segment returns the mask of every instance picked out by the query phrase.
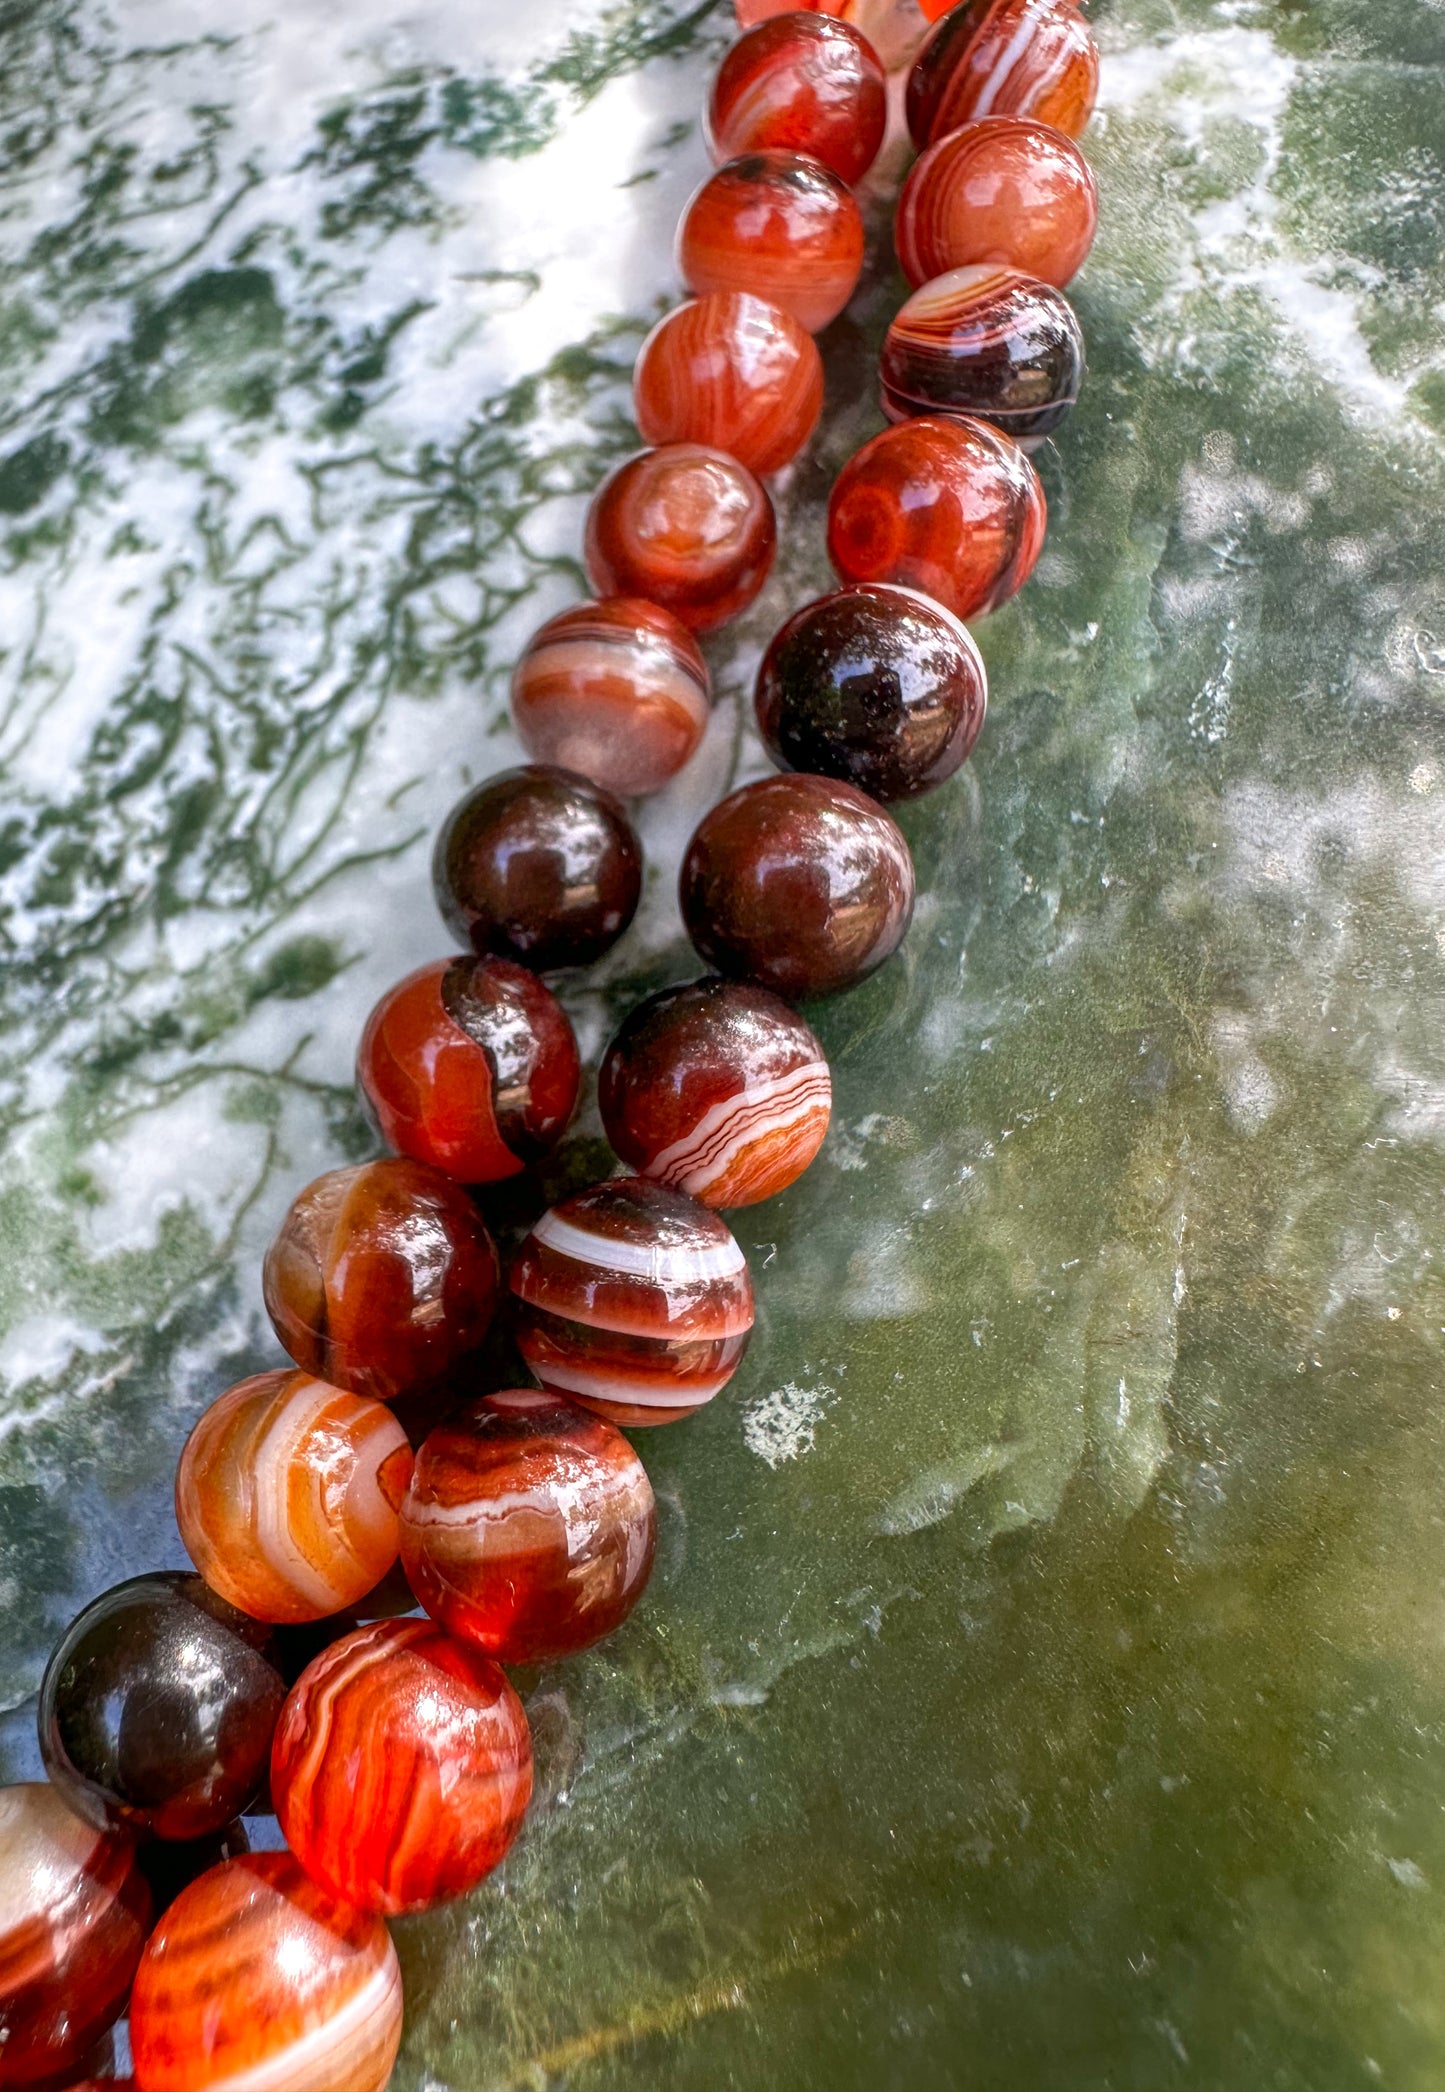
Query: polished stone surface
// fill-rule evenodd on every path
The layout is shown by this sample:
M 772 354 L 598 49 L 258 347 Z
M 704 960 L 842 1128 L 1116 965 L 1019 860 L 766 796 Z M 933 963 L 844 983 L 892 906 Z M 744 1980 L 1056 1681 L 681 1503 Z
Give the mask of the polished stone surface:
M 1445 382 L 1437 311 L 1445 286 L 1445 16 L 1422 0 L 1101 0 L 1100 239 L 1073 287 L 1091 359 L 1079 407 L 1041 458 L 1052 527 L 1036 576 L 977 632 L 991 675 L 989 724 L 960 778 L 904 812 L 921 898 L 905 953 L 859 991 L 810 1011 L 835 1073 L 835 1130 L 783 1199 L 734 1216 L 758 1278 L 759 1326 L 737 1380 L 697 1418 L 639 1439 L 659 1499 L 659 1557 L 646 1604 L 608 1646 L 523 1681 L 538 1738 L 538 1805 L 507 1864 L 463 1907 L 398 1928 L 409 1998 L 401 2090 L 949 2090 L 1435 2092 L 1445 2071 L 1441 1149 L 1445 1136 Z M 725 21 L 663 5 L 167 0 L 35 0 L 6 26 L 0 751 L 6 764 L 0 1229 L 2 1776 L 33 1773 L 31 1700 L 53 1632 L 105 1583 L 181 1556 L 168 1505 L 175 1457 L 207 1399 L 278 1357 L 260 1313 L 259 1256 L 296 1190 L 368 1148 L 349 1075 L 364 1012 L 406 968 L 449 950 L 428 892 L 429 834 L 468 782 L 521 756 L 505 722 L 507 674 L 531 627 L 580 592 L 581 517 L 595 480 L 628 451 L 629 358 L 668 296 L 674 217 L 707 165 L 697 119 Z M 833 402 L 818 452 L 778 489 L 783 556 L 758 605 L 709 648 L 720 702 L 694 769 L 644 809 L 650 897 L 600 977 L 564 989 L 593 1057 L 632 996 L 691 970 L 670 897 L 677 854 L 701 807 L 763 765 L 746 716 L 756 658 L 781 617 L 830 585 L 820 522 L 829 474 L 877 423 L 871 362 L 903 281 L 877 260 L 889 214 L 875 190 L 864 288 L 822 345 Z M 569 1138 L 578 1182 L 603 1164 L 590 1120 Z

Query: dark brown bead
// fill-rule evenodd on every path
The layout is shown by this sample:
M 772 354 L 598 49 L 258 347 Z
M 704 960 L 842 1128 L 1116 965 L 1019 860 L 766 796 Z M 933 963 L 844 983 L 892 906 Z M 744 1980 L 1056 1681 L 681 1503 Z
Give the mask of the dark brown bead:
M 610 792 L 573 773 L 543 764 L 506 771 L 479 784 L 453 807 L 439 835 L 433 862 L 434 887 L 439 909 L 454 938 L 477 952 L 513 958 L 540 971 L 585 965 L 600 957 L 626 929 L 636 911 L 642 884 L 642 849 L 621 802 Z

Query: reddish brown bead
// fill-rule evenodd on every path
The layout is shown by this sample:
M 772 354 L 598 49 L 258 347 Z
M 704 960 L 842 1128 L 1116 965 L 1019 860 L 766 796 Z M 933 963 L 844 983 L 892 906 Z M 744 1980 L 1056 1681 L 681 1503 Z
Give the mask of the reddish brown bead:
M 823 404 L 822 360 L 810 335 L 793 317 L 760 298 L 737 292 L 714 292 L 673 310 L 651 333 L 640 351 L 634 375 L 634 411 L 641 432 L 651 445 L 685 441 L 722 449 L 757 474 L 771 474 L 790 462 L 811 436 Z
M 576 606 L 551 619 L 528 641 L 512 678 L 512 713 L 520 737 L 531 754 L 583 775 L 609 790 L 630 797 L 656 792 L 681 770 L 699 745 L 709 718 L 711 697 L 708 671 L 690 631 L 669 611 L 635 597 L 615 597 Z
M 810 154 L 851 185 L 869 169 L 883 140 L 887 117 L 885 71 L 866 39 L 850 24 L 819 13 L 799 12 L 776 16 L 750 30 L 731 47 L 718 70 L 707 112 L 708 143 L 717 164 L 750 152 L 777 149 Z
M 962 126 L 927 148 L 908 175 L 895 215 L 895 242 L 899 263 L 915 287 L 960 266 L 1000 262 L 1060 288 L 1068 283 L 1090 250 L 1097 222 L 1097 190 L 1093 173 L 1078 146 L 1055 127 L 1029 118 L 996 116 Z
M 402 1557 L 410 1585 L 425 1610 L 449 1633 L 507 1664 L 536 1662 L 573 1653 L 607 1636 L 631 1613 L 648 1581 L 655 1547 L 656 1511 L 647 1473 L 625 1438 L 608 1423 L 550 1392 L 508 1390 L 479 1401 L 433 1432 L 423 1444 L 402 1513 Z
M 965 418 L 915 417 L 881 433 L 861 449 L 839 475 L 830 501 L 828 539 L 830 556 L 839 575 L 847 582 L 882 581 L 917 589 L 966 620 L 996 607 L 1016 591 L 1030 573 L 1043 543 L 1046 519 L 1044 495 L 1033 465 L 1014 442 L 987 424 Z
M 433 1384 L 483 1341 L 496 1307 L 501 1277 L 492 1241 L 468 1195 L 445 1175 L 407 1158 L 388 1158 L 321 1176 L 298 1194 L 264 1263 L 265 1303 L 278 1337 L 298 1366 L 333 1385 L 384 1401 Z
M 580 1083 L 580 1063 L 571 1026 L 552 993 L 530 971 L 501 959 L 464 958 L 422 966 L 385 995 L 368 1018 L 358 1054 L 358 1080 L 382 1136 L 392 1148 L 466 1183 L 495 1182 L 519 1173 L 554 1147 L 573 1116 Z
M 770 498 L 751 472 L 734 458 L 705 445 L 678 442 L 642 452 L 615 470 L 597 491 L 588 513 L 584 546 L 588 574 L 599 593 L 642 596 L 665 607 L 693 632 L 711 629 L 738 614 L 754 600 L 772 566 L 777 527 Z
M 908 82 L 906 102 L 908 129 L 920 149 L 972 120 L 993 115 L 1032 116 L 1075 137 L 1081 136 L 1094 106 L 1098 84 L 1098 54 L 1087 23 L 1070 0 L 963 0 L 936 23 L 915 59 Z
M 642 1174 L 719 1209 L 750 1205 L 782 1191 L 807 1168 L 825 1136 L 831 1109 L 831 1075 L 821 1047 L 810 1027 L 776 995 L 754 983 L 711 978 L 658 992 L 632 1012 L 608 1050 L 599 1075 L 599 1103 L 604 1126 L 617 1154 Z
M 692 941 L 704 959 L 728 975 L 754 979 L 790 999 L 834 993 L 865 979 L 894 952 L 908 927 L 914 899 L 914 871 L 906 842 L 888 813 L 851 785 L 821 776 L 792 775 L 766 778 L 734 792 L 704 817 L 685 854 L 680 881 L 681 910 Z
M 780 307 L 811 332 L 818 332 L 842 311 L 857 284 L 864 254 L 864 231 L 858 207 L 847 185 L 824 164 L 803 154 L 773 151 L 750 153 L 723 166 L 700 187 L 686 209 L 678 235 L 678 264 L 687 284 L 696 293 L 733 290 L 752 293 Z
M 1084 363 L 1082 332 L 1067 299 L 1054 287 L 996 263 L 954 269 L 913 293 L 891 322 L 880 359 L 883 407 L 891 420 L 919 414 L 963 414 L 989 421 L 1029 449 L 1059 425 L 1077 399 Z

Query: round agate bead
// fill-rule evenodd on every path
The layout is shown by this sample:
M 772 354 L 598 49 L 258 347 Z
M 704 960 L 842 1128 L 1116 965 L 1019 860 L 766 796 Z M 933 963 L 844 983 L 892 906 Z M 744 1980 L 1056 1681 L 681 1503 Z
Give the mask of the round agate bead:
M 1003 264 L 1059 288 L 1070 282 L 1090 249 L 1097 225 L 1097 188 L 1091 168 L 1075 142 L 1052 126 L 1029 118 L 994 116 L 969 124 L 940 138 L 921 155 L 905 182 L 895 215 L 895 246 L 900 264 L 912 285 L 919 286 L 954 269 L 975 264 Z
M 178 1897 L 154 1932 L 140 1964 L 131 2005 L 130 2036 L 139 2092 L 374 2092 L 384 2092 L 399 2048 L 403 2013 L 402 1982 L 396 1953 L 382 1920 L 349 1907 L 307 1876 L 291 1853 L 265 1852 L 232 1859 L 201 1876 Z
M 644 438 L 651 444 L 685 441 L 720 448 L 760 476 L 778 471 L 800 451 L 816 427 L 823 400 L 823 367 L 814 340 L 795 318 L 763 299 L 741 292 L 712 292 L 673 310 L 654 329 L 641 348 L 634 373 L 634 413 Z
M 1083 371 L 1083 338 L 1076 318 L 1064 294 L 1050 285 L 996 263 L 957 268 L 915 290 L 890 323 L 880 361 L 884 411 L 894 421 L 918 414 L 964 414 L 988 421 L 1026 447 L 1034 446 L 1061 423 L 1077 398 Z
M 398 1511 L 410 1477 L 413 1456 L 401 1424 L 383 1404 L 339 1389 L 304 1372 L 281 1370 L 250 1377 L 221 1395 L 196 1423 L 180 1459 L 175 1488 L 176 1522 L 189 1556 L 209 1584 L 238 1609 L 261 1620 L 284 1624 L 320 1620 L 355 1604 L 381 1580 L 398 1556 Z
M 584 552 L 589 579 L 600 594 L 636 595 L 663 606 L 692 631 L 711 630 L 746 609 L 758 594 L 772 566 L 776 545 L 775 517 L 769 496 L 748 468 L 718 448 L 676 441 L 642 452 L 616 469 L 596 492 L 587 515 Z
M 922 592 L 964 620 L 980 615 L 1006 601 L 1027 579 L 1043 545 L 1047 511 L 1038 475 L 1018 445 L 985 422 L 931 415 L 909 419 L 875 437 L 850 460 L 835 483 L 829 506 L 828 547 L 834 568 L 845 582 L 890 582 Z
M 936 602 L 907 589 L 880 583 L 847 588 L 803 607 L 776 634 L 760 667 L 756 689 L 756 714 L 764 742 L 783 768 L 842 778 L 877 799 L 889 801 L 916 796 L 941 784 L 968 759 L 983 724 L 987 690 L 985 668 L 974 641 L 960 620 Z
M 551 1151 L 565 1131 L 575 1111 L 582 1074 L 572 1025 L 551 991 L 529 969 L 499 958 L 465 957 L 419 967 L 384 995 L 366 1021 L 358 1053 L 357 1080 L 380 1135 L 396 1151 L 470 1185 L 513 1177 Z
M 420 1911 L 471 1891 L 502 1858 L 522 1821 L 533 1781 L 530 1736 L 522 1704 L 499 1667 L 482 1653 L 446 1636 L 430 1620 L 398 1619 L 368 1624 L 336 1642 L 306 1668 L 288 1698 L 275 1734 L 270 1786 L 282 1833 L 309 1875 L 356 1908 L 391 1916 Z
M 41 1685 L 38 1714 L 40 1748 L 47 1771 L 64 1798 L 91 1822 L 141 1835 L 188 1841 L 219 1830 L 248 1807 L 260 1789 L 285 1687 L 270 1629 L 238 1611 L 190 1572 L 159 1572 L 125 1581 L 92 1601 L 67 1628 L 51 1656 Z
M 719 164 L 751 152 L 773 149 L 804 153 L 823 163 L 846 183 L 855 184 L 870 168 L 883 141 L 887 116 L 885 70 L 865 38 L 851 24 L 819 13 L 793 12 L 772 17 L 746 32 L 726 53 L 716 75 L 707 111 L 707 137 L 714 161 Z
M 718 1216 L 682 1194 L 644 1179 L 620 1177 L 573 1196 L 544 1214 L 523 1245 L 511 1272 L 518 1348 L 541 1384 L 622 1426 L 661 1424 L 681 1419 L 710 1400 L 732 1376 L 742 1357 L 755 1319 L 752 1286 L 743 1252 Z
M 100 1829 L 75 1814 L 51 1785 L 27 1783 L 0 1787 L 0 2083 L 7 2087 L 47 2086 L 83 2064 L 90 2051 L 121 2014 L 150 1925 L 151 1898 L 130 1839 Z
M 495 1312 L 500 1289 L 499 1267 L 491 1239 L 469 1196 L 446 1175 L 406 1158 L 388 1158 L 323 1175 L 299 1193 L 264 1261 L 263 1288 L 267 1309 L 282 1345 L 304 1371 L 343 1389 L 384 1402 L 433 1385 L 482 1342 Z
M 633 1010 L 609 1048 L 599 1075 L 599 1102 L 604 1128 L 617 1155 L 642 1174 L 717 1209 L 750 1205 L 780 1192 L 804 1172 L 822 1144 L 831 1112 L 831 1076 L 821 1045 L 808 1024 L 776 995 L 756 983 L 710 978 L 662 990 Z
M 544 624 L 525 647 L 512 678 L 512 714 L 520 738 L 532 756 L 582 774 L 609 791 L 629 797 L 654 793 L 676 776 L 698 748 L 709 720 L 711 697 L 708 671 L 690 631 L 668 611 L 636 597 L 615 597 L 570 608 Z
M 449 1633 L 505 1663 L 530 1663 L 567 1655 L 599 1641 L 628 1618 L 647 1584 L 656 1545 L 654 1495 L 642 1464 L 622 1434 L 599 1417 L 547 1391 L 506 1390 L 471 1405 L 424 1441 L 402 1515 L 402 1556 L 409 1583 L 425 1610 Z
M 727 975 L 753 979 L 789 999 L 832 994 L 862 981 L 890 957 L 906 933 L 914 901 L 914 870 L 906 841 L 888 813 L 848 783 L 820 776 L 790 775 L 762 779 L 733 793 L 704 817 L 685 854 L 680 883 L 682 914 L 693 943 L 704 959 Z
M 725 164 L 701 186 L 687 205 L 678 234 L 678 267 L 692 292 L 741 291 L 763 298 L 793 316 L 810 333 L 821 331 L 844 309 L 858 281 L 864 255 L 864 230 L 858 207 L 849 186 L 819 160 L 796 152 L 771 151 L 749 153 Z
M 465 795 L 451 810 L 439 834 L 433 860 L 433 889 L 446 927 L 463 947 L 518 961 L 540 972 L 594 963 L 632 922 L 642 890 L 642 850 L 626 811 L 612 793 L 569 771 L 531 764 L 494 775 Z
M 1099 70 L 1098 54 L 1087 22 L 1070 0 L 963 0 L 939 18 L 919 51 L 910 72 L 906 96 L 906 124 L 920 150 L 964 124 L 985 116 L 1031 116 L 1076 138 L 1082 134 L 1096 101 Z

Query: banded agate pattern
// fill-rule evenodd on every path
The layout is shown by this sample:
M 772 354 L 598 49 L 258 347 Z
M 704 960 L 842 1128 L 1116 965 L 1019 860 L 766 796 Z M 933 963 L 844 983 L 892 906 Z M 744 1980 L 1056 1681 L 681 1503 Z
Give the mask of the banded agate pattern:
M 597 785 L 627 798 L 658 791 L 686 765 L 703 737 L 710 715 L 711 691 L 707 667 L 688 628 L 668 611 L 637 597 L 616 597 L 576 606 L 547 621 L 528 641 L 512 677 L 512 715 L 525 748 L 538 759 L 584 775 Z M 649 441 L 658 440 L 652 428 L 643 427 Z
M 131 2042 L 139 2092 L 384 2092 L 400 2045 L 403 2008 L 401 1974 L 395 1951 L 382 1920 L 347 1906 L 310 1878 L 290 1853 L 269 1852 L 233 1859 L 211 1870 L 180 1894 L 155 1931 L 140 1962 L 131 2007 Z
M 1075 142 L 1056 128 L 1031 118 L 992 116 L 948 133 L 924 151 L 908 175 L 895 214 L 895 244 L 899 263 L 915 288 L 958 267 L 984 263 L 1005 264 L 1061 289 L 1070 281 L 1090 249 L 1097 224 L 1097 187 L 1091 167 Z
M 175 1492 L 177 1524 L 190 1557 L 209 1584 L 243 1612 L 265 1621 L 295 1623 L 323 1619 L 356 1603 L 380 1581 L 396 1559 L 399 1543 L 398 1512 L 411 1475 L 412 1454 L 402 1426 L 383 1404 L 338 1389 L 297 1369 L 249 1377 L 220 1396 L 194 1426 L 179 1463 Z
M 589 579 L 601 595 L 641 596 L 664 607 L 695 633 L 715 628 L 746 608 L 758 594 L 772 566 L 776 547 L 776 523 L 771 499 L 750 470 L 724 451 L 693 442 L 672 442 L 641 453 L 617 467 L 597 491 L 587 514 L 584 553 Z
M 522 1246 L 511 1275 L 518 1347 L 537 1380 L 620 1426 L 673 1422 L 702 1406 L 726 1384 L 743 1357 L 754 1319 L 753 1289 L 743 1252 L 718 1215 L 674 1190 L 641 1178 L 618 1178 L 573 1196 L 544 1214 Z
M 810 1026 L 780 998 L 757 984 L 712 978 L 659 991 L 631 1013 L 609 1048 L 599 1074 L 599 1103 L 604 1127 L 617 1154 L 640 1173 L 715 1208 L 744 1207 L 774 1195 L 803 1173 L 821 1146 L 831 1114 L 831 1074 L 821 1046 Z
M 652 330 L 639 353 L 634 374 L 634 411 L 641 432 L 652 445 L 684 440 L 722 449 L 761 476 L 780 470 L 803 448 L 817 424 L 823 400 L 823 364 L 810 334 L 792 316 L 766 300 L 743 292 L 712 291 L 673 310 Z
M 1071 0 L 962 0 L 936 22 L 914 61 L 908 81 L 905 107 L 909 133 L 920 150 L 970 121 L 992 115 L 1032 116 L 1076 138 L 1085 130 L 1098 93 L 1099 59 L 1089 26 Z
M 810 154 L 850 185 L 857 182 L 872 164 L 883 141 L 887 112 L 884 69 L 864 36 L 849 23 L 821 13 L 789 12 L 754 26 L 729 49 L 717 72 L 707 111 L 707 138 L 714 161 L 721 163 L 755 150 L 780 149 Z
M 810 333 L 820 332 L 842 311 L 857 284 L 864 256 L 864 228 L 858 206 L 847 184 L 819 160 L 794 151 L 751 152 L 727 163 L 703 183 L 686 208 L 679 228 L 677 254 L 679 270 L 692 292 L 741 291 L 761 297 L 790 314 Z
M 891 321 L 880 358 L 883 410 L 895 421 L 917 414 L 963 414 L 990 422 L 1024 446 L 1032 447 L 1059 426 L 1077 399 L 1085 362 L 1082 335 L 1071 305 L 1058 289 L 1018 270 L 994 263 L 955 268 L 914 292 Z

